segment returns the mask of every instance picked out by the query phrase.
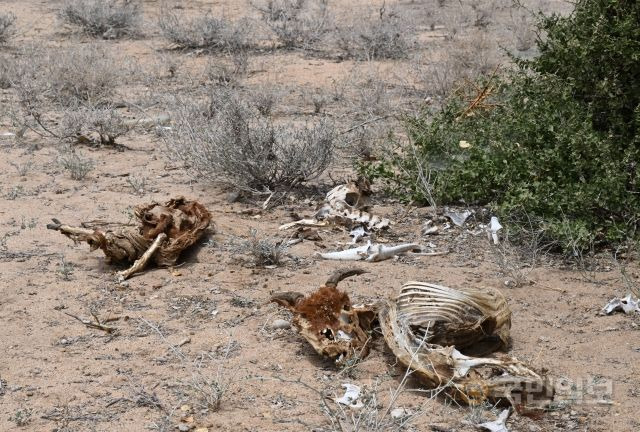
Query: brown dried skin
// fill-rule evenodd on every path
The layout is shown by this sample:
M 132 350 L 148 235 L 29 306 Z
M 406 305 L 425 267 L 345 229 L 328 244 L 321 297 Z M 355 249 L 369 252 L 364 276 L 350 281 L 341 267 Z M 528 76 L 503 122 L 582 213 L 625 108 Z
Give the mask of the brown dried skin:
M 379 321 L 385 341 L 400 363 L 413 370 L 416 376 L 430 389 L 441 388 L 454 400 L 470 404 L 486 402 L 510 404 L 521 411 L 532 411 L 546 408 L 553 399 L 553 389 L 547 380 L 516 359 L 507 356 L 493 357 L 472 357 L 464 355 L 453 345 L 442 345 L 441 342 L 456 342 L 472 350 L 476 344 L 483 344 L 490 335 L 487 330 L 493 327 L 492 333 L 503 345 L 508 338 L 509 320 L 510 314 L 503 296 L 498 291 L 459 290 L 428 284 L 409 282 L 403 289 L 396 302 L 391 302 L 379 310 Z M 483 310 L 490 315 L 481 316 Z M 430 323 L 439 323 L 432 327 Z
M 306 297 L 298 293 L 287 292 L 275 294 L 271 300 L 287 308 L 294 313 L 293 323 L 300 333 L 314 348 L 321 355 L 334 359 L 339 365 L 356 356 L 363 357 L 368 354 L 368 342 L 372 321 L 371 316 L 375 314 L 367 307 L 354 308 L 347 294 L 337 289 L 337 284 L 346 277 L 353 275 L 364 273 L 360 268 L 338 272 L 331 277 L 325 285 Z
M 91 246 L 91 250 L 102 249 L 108 260 L 132 262 L 141 257 L 160 233 L 166 234 L 168 238 L 153 256 L 153 261 L 159 266 L 171 266 L 175 264 L 181 252 L 195 243 L 204 233 L 211 223 L 211 215 L 203 205 L 195 201 L 189 201 L 182 197 L 169 200 L 163 205 L 154 203 L 136 208 L 135 213 L 140 223 L 139 227 L 125 227 L 117 231 L 104 231 L 67 226 L 54 219 L 54 224 L 47 225 L 48 228 L 57 230 L 66 235 L 75 241 L 85 241 Z

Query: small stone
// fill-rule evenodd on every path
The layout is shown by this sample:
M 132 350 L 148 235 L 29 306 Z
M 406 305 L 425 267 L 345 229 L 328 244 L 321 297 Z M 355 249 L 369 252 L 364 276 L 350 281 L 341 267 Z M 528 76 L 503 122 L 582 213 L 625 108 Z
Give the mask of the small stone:
M 179 424 L 178 427 L 177 427 L 180 432 L 188 432 L 191 428 L 191 426 L 186 424 Z
M 291 326 L 290 322 L 282 319 L 275 319 L 272 323 L 271 327 L 274 329 L 289 329 Z

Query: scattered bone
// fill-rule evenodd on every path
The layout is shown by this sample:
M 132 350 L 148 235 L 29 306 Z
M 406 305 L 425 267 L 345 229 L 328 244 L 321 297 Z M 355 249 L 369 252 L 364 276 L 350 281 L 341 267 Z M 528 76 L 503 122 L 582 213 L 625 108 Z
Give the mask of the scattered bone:
M 289 229 L 296 226 L 317 227 L 323 227 L 328 226 L 328 221 L 318 221 L 314 219 L 302 219 L 296 221 L 284 224 L 279 227 L 280 230 L 284 230 Z
M 427 255 L 420 252 L 422 249 L 420 245 L 414 243 L 402 244 L 394 246 L 388 246 L 380 244 L 373 244 L 369 241 L 368 244 L 360 247 L 340 251 L 317 254 L 322 258 L 330 260 L 353 261 L 359 261 L 363 260 L 369 262 L 378 262 L 411 252 L 416 252 L 421 255 Z
M 366 231 L 364 227 L 363 226 L 359 226 L 352 229 L 349 234 L 353 238 L 352 243 L 354 244 L 356 243 L 362 238 L 369 235 L 370 233 Z
M 368 212 L 369 204 L 369 198 L 371 194 L 370 185 L 368 181 L 363 179 L 358 179 L 357 181 L 338 186 L 327 193 L 324 203 L 316 213 L 313 219 L 303 219 L 283 225 L 279 229 L 288 229 L 295 226 L 326 226 L 328 223 L 346 226 L 350 228 L 359 226 L 363 226 L 367 231 L 375 231 L 384 229 L 389 227 L 390 223 L 388 219 L 379 217 Z
M 286 320 L 282 319 L 277 319 L 272 322 L 271 327 L 274 329 L 289 329 L 291 326 L 290 322 Z
M 83 228 L 63 225 L 56 218 L 47 228 L 59 231 L 76 242 L 85 240 L 90 246 L 92 251 L 101 248 L 109 261 L 122 261 L 135 262 L 131 268 L 119 273 L 120 280 L 126 279 L 136 272 L 142 270 L 150 260 L 160 267 L 174 266 L 181 252 L 195 243 L 202 235 L 211 222 L 211 215 L 202 204 L 179 197 L 168 201 L 163 205 L 155 203 L 137 207 L 134 211 L 140 225 L 136 227 L 124 226 L 115 231 Z
M 335 399 L 335 402 L 340 404 L 345 405 L 353 409 L 360 409 L 365 405 L 360 401 L 358 400 L 360 396 L 360 387 L 349 383 L 346 383 L 341 386 L 346 389 L 345 394 L 341 397 Z
M 436 234 L 438 231 L 438 227 L 434 225 L 432 220 L 427 220 L 422 226 L 422 235 L 427 235 Z
M 369 349 L 367 343 L 370 337 L 371 326 L 376 314 L 368 307 L 353 307 L 348 295 L 337 289 L 338 283 L 344 278 L 365 273 L 362 269 L 349 269 L 335 272 L 325 285 L 306 297 L 296 292 L 285 292 L 274 294 L 271 301 L 287 308 L 294 314 L 292 323 L 299 332 L 313 347 L 319 354 L 335 360 L 339 365 L 356 356 L 363 357 L 367 355 Z
M 496 246 L 499 242 L 498 231 L 502 229 L 503 228 L 501 224 L 499 222 L 497 217 L 493 216 L 492 216 L 490 221 L 490 225 L 488 231 L 488 236 L 489 240 L 493 240 L 493 242 Z
M 615 298 L 608 302 L 602 310 L 600 314 L 607 315 L 617 311 L 623 312 L 627 314 L 635 312 L 640 312 L 640 302 L 637 298 L 635 301 L 630 293 L 627 296 L 621 299 L 619 298 Z
M 400 407 L 401 408 L 396 408 L 390 411 L 390 414 L 393 419 L 400 419 L 404 417 L 408 417 L 408 416 L 412 415 L 412 412 L 408 409 Z
M 510 409 L 506 409 L 501 412 L 496 420 L 491 422 L 486 422 L 478 425 L 478 427 L 484 430 L 488 430 L 490 432 L 509 432 L 506 426 L 506 421 L 510 413 Z
M 449 209 L 445 209 L 444 216 L 448 217 L 453 223 L 455 225 L 459 227 L 463 227 L 466 221 L 473 213 L 473 212 L 469 210 L 459 211 L 454 211 Z
M 136 260 L 131 267 L 125 270 L 121 271 L 117 273 L 117 277 L 119 281 L 123 281 L 127 279 L 137 272 L 141 272 L 146 267 L 148 263 L 156 252 L 162 245 L 166 240 L 168 236 L 164 233 L 160 233 L 146 251 L 142 255 L 139 259 Z

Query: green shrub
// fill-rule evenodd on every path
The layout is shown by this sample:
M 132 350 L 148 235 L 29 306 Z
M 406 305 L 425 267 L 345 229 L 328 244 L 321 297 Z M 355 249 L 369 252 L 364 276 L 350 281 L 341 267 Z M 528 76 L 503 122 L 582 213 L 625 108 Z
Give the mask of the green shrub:
M 462 115 L 469 104 L 468 97 L 455 96 L 437 113 L 408 120 L 411 143 L 379 162 L 359 167 L 366 175 L 383 179 L 391 191 L 408 200 L 423 202 L 435 201 L 441 204 L 463 201 L 472 205 L 490 205 L 497 214 L 506 218 L 515 213 L 528 213 L 538 222 L 548 238 L 565 251 L 576 252 L 587 247 L 616 244 L 636 234 L 640 212 L 640 139 L 638 135 L 640 90 L 640 9 L 633 1 L 578 1 L 574 14 L 566 18 L 552 17 L 541 20 L 540 29 L 547 31 L 547 39 L 539 42 L 541 56 L 494 80 L 492 96 L 468 115 Z M 425 184 L 425 170 L 430 180 Z
M 623 139 L 634 139 L 637 133 L 640 98 L 640 3 L 634 0 L 579 0 L 571 17 L 550 16 L 541 20 L 539 27 L 548 36 L 537 44 L 541 55 L 524 65 L 535 71 L 555 75 L 563 80 L 571 89 L 576 100 L 589 106 L 595 128 L 600 131 L 618 135 L 623 148 L 626 144 Z

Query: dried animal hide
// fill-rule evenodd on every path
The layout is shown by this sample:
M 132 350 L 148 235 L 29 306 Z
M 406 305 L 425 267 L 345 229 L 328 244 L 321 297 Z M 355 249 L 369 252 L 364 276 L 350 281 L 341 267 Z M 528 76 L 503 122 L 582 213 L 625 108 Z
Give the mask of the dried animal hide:
M 401 363 L 414 371 L 415 375 L 429 388 L 443 388 L 453 399 L 472 404 L 488 401 L 492 403 L 508 402 L 521 412 L 545 408 L 553 399 L 554 390 L 547 380 L 516 359 L 507 356 L 493 357 L 473 357 L 465 355 L 459 351 L 476 352 L 475 345 L 479 343 L 481 353 L 506 346 L 509 336 L 510 312 L 503 296 L 498 291 L 459 290 L 428 284 L 410 282 L 404 286 L 398 298 L 379 310 L 379 319 L 383 335 L 388 346 Z
M 321 287 L 305 298 L 301 293 L 287 292 L 275 294 L 271 300 L 291 310 L 294 315 L 292 322 L 299 332 L 313 347 L 319 354 L 335 360 L 337 364 L 342 364 L 356 356 L 365 357 L 369 350 L 368 343 L 372 324 L 375 319 L 375 313 L 372 308 L 364 307 L 354 307 L 347 294 L 337 289 L 337 284 L 343 279 L 350 276 L 365 273 L 362 269 L 351 269 L 337 272 Z
M 170 200 L 162 205 L 156 203 L 140 206 L 135 209 L 135 214 L 139 222 L 139 227 L 124 227 L 116 231 L 104 231 L 64 225 L 55 219 L 46 228 L 57 230 L 75 241 L 86 241 L 91 247 L 92 251 L 99 248 L 103 250 L 108 260 L 132 262 L 142 257 L 154 243 L 166 236 L 166 240 L 160 242 L 157 251 L 149 258 L 159 266 L 171 266 L 175 264 L 181 252 L 196 242 L 211 223 L 211 214 L 203 205 L 195 201 L 189 201 L 182 197 L 178 197 Z
M 369 198 L 371 194 L 370 183 L 364 179 L 358 179 L 357 181 L 338 186 L 327 193 L 324 204 L 316 213 L 313 219 L 304 219 L 290 223 L 281 226 L 280 229 L 286 229 L 296 226 L 321 226 L 327 222 L 346 226 L 350 228 L 357 226 L 363 226 L 368 230 L 381 230 L 389 227 L 390 223 L 388 219 L 379 217 L 368 212 L 369 206 Z

